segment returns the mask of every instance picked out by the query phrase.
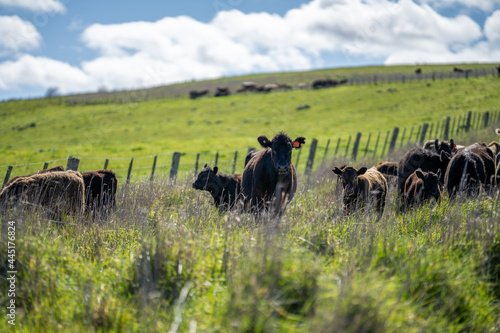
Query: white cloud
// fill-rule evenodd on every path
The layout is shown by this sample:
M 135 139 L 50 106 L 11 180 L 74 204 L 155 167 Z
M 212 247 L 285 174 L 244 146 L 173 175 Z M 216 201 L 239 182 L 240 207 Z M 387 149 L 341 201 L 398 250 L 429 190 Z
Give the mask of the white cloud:
M 283 16 L 266 13 L 245 14 L 236 10 L 219 12 L 211 22 L 203 23 L 186 16 L 164 18 L 155 22 L 142 21 L 108 25 L 94 24 L 84 30 L 80 38 L 85 46 L 97 50 L 99 56 L 76 67 L 45 58 L 23 57 L 16 61 L 0 64 L 0 81 L 5 88 L 12 84 L 59 86 L 61 91 L 96 90 L 100 85 L 112 89 L 136 88 L 189 80 L 268 71 L 305 70 L 325 65 L 325 55 L 346 59 L 344 63 L 326 65 L 333 66 L 349 64 L 350 60 L 364 59 L 388 64 L 413 63 L 500 61 L 500 11 L 494 12 L 486 21 L 483 31 L 479 25 L 468 16 L 445 17 L 427 4 L 418 4 L 410 0 L 401 0 L 397 3 L 389 0 L 315 0 L 289 11 Z M 24 74 L 34 70 L 36 80 L 31 81 L 19 76 L 21 69 Z M 50 65 L 51 70 L 40 69 Z M 10 74 L 6 80 L 4 73 Z
M 0 0 L 0 5 L 4 6 L 20 8 L 32 11 L 55 12 L 62 13 L 66 10 L 64 6 L 60 1 L 56 0 Z
M 81 70 L 66 63 L 43 57 L 36 57 L 29 55 L 24 55 L 14 61 L 7 61 L 0 63 L 0 89 L 4 90 L 11 89 L 16 89 L 23 86 L 32 87 L 58 87 L 60 92 L 64 93 L 88 90 L 90 86 L 95 87 L 91 82 L 89 76 Z
M 38 47 L 42 39 L 42 37 L 32 23 L 24 21 L 17 16 L 0 16 L 0 36 L 3 36 L 0 40 L 0 56 L 17 51 L 33 49 Z

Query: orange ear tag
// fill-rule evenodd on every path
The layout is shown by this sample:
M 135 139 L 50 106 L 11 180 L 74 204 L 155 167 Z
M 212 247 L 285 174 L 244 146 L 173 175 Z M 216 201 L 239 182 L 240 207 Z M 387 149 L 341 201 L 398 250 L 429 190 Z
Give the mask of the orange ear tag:
M 300 142 L 296 141 L 294 141 L 292 147 L 295 148 L 300 148 L 301 145 Z

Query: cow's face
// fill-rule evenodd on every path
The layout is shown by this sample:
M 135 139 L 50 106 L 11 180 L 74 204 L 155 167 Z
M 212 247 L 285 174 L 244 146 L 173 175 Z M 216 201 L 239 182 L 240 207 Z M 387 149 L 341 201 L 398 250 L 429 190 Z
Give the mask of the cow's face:
M 342 184 L 344 193 L 344 197 L 349 197 L 353 198 L 357 196 L 358 190 L 358 176 L 364 174 L 367 170 L 366 166 L 358 169 L 348 166 L 341 169 L 335 167 L 332 171 L 340 177 Z
M 439 180 L 441 172 L 440 169 L 437 173 L 429 172 L 424 173 L 419 170 L 415 171 L 415 172 L 418 178 L 422 179 L 424 183 L 424 191 L 438 200 L 440 197 L 441 193 Z
M 191 186 L 195 189 L 202 190 L 209 190 L 210 185 L 214 183 L 218 170 L 217 166 L 212 169 L 206 164 L 203 170 L 199 173 L 197 178 L 196 181 Z
M 305 144 L 305 137 L 299 137 L 292 141 L 288 135 L 284 133 L 278 133 L 271 142 L 267 137 L 263 136 L 259 136 L 258 140 L 262 147 L 267 148 L 271 148 L 271 156 L 274 168 L 279 175 L 287 175 L 290 171 L 291 165 L 292 149 L 301 148 L 301 144 Z

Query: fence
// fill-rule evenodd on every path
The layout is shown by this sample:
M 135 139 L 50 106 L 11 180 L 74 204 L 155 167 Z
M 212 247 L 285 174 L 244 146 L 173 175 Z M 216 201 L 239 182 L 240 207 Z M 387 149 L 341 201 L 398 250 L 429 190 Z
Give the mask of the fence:
M 306 160 L 301 160 L 302 148 L 298 151 L 295 160 L 296 171 L 310 175 L 314 167 L 314 162 L 322 155 L 320 165 L 326 163 L 329 158 L 349 160 L 353 162 L 359 158 L 376 157 L 383 159 L 390 157 L 393 152 L 404 145 L 417 145 L 422 146 L 426 140 L 438 138 L 447 140 L 461 133 L 484 128 L 492 124 L 500 122 L 500 111 L 474 112 L 470 111 L 465 114 L 447 118 L 431 123 L 427 123 L 400 128 L 396 127 L 391 130 L 375 132 L 364 135 L 360 132 L 357 133 L 351 147 L 352 137 L 344 138 L 337 138 L 333 156 L 330 148 L 331 139 L 327 140 L 326 146 L 318 146 L 318 140 L 313 138 L 308 145 L 309 153 Z M 113 161 L 128 162 L 128 168 L 113 168 L 119 179 L 129 184 L 134 172 L 141 171 L 142 176 L 136 178 L 153 180 L 158 174 L 167 175 L 174 182 L 179 176 L 179 172 L 182 168 L 186 175 L 195 175 L 202 169 L 204 164 L 218 165 L 222 172 L 234 173 L 243 169 L 246 153 L 255 148 L 251 147 L 230 152 L 218 152 L 189 153 L 173 152 L 127 159 L 123 158 L 114 158 Z M 82 161 L 101 162 L 104 169 L 110 168 L 110 159 L 85 158 L 81 159 L 71 156 L 67 159 L 61 159 L 45 162 L 14 165 L 0 166 L 7 169 L 2 186 L 2 189 L 10 178 L 14 167 L 27 170 L 31 167 L 39 166 L 46 170 L 50 164 L 66 162 L 66 169 L 77 171 L 82 165 Z M 181 158 L 193 157 L 185 162 L 181 162 Z M 144 161 L 150 164 L 142 163 L 137 167 L 137 161 Z M 159 164 L 160 158 L 165 163 Z M 91 168 L 83 168 L 83 170 L 91 170 Z M 92 169 L 99 169 L 102 167 L 95 167 Z M 366 137 L 366 142 L 361 141 Z

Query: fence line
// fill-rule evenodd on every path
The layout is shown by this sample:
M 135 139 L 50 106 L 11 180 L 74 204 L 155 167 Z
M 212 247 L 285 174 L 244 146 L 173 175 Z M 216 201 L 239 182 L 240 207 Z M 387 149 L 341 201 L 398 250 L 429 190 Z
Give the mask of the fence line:
M 416 125 L 400 128 L 395 126 L 392 131 L 387 129 L 381 153 L 379 155 L 380 143 L 384 131 L 369 133 L 365 137 L 361 132 L 357 133 L 353 147 L 350 151 L 352 135 L 349 135 L 343 156 L 345 160 L 351 151 L 350 161 L 356 161 L 364 146 L 364 158 L 369 151 L 375 157 L 385 158 L 391 155 L 397 147 L 398 138 L 400 143 L 400 149 L 406 141 L 406 145 L 415 144 L 422 146 L 426 140 L 438 138 L 447 139 L 464 132 L 481 129 L 500 122 L 500 110 L 494 111 L 477 112 L 469 111 L 467 113 L 419 125 L 415 132 Z M 130 162 L 127 168 L 112 168 L 116 172 L 126 171 L 126 183 L 130 182 L 134 171 L 150 170 L 149 179 L 153 180 L 156 173 L 160 170 L 165 174 L 169 174 L 169 179 L 176 181 L 180 166 L 186 166 L 187 173 L 194 175 L 199 171 L 199 164 L 209 162 L 214 165 L 219 165 L 219 169 L 223 167 L 235 173 L 239 161 L 244 161 L 247 152 L 251 151 L 252 147 L 247 149 L 241 149 L 224 152 L 217 152 L 187 153 L 173 152 L 130 158 L 78 158 L 70 156 L 67 160 L 66 169 L 77 170 L 81 165 L 82 160 L 105 160 L 104 166 L 108 167 L 109 161 L 120 160 L 129 160 Z M 304 168 L 302 172 L 310 174 L 313 168 L 317 150 L 324 151 L 320 166 L 328 160 L 328 151 L 330 140 L 326 143 L 326 148 L 318 145 L 318 140 L 312 139 L 309 148 L 309 156 L 303 163 L 300 159 L 302 149 L 297 152 L 295 166 L 298 171 L 300 163 Z M 48 168 L 49 164 L 66 160 L 67 159 L 57 159 L 44 162 L 0 166 L 0 168 L 8 168 L 1 188 L 8 182 L 14 168 L 27 166 L 42 165 L 44 169 Z M 151 164 L 146 166 L 133 165 L 135 161 L 151 158 Z M 196 162 L 181 162 L 181 156 L 196 156 Z M 338 138 L 334 154 L 334 159 L 339 157 L 338 153 L 342 142 L 342 138 Z M 172 160 L 165 163 L 158 163 L 158 157 L 164 157 L 172 155 Z M 370 145 L 372 134 L 376 138 L 374 147 Z M 210 156 L 210 160 L 200 160 L 202 156 Z M 228 156 L 222 160 L 220 156 Z M 366 139 L 366 145 L 361 142 Z M 142 175 L 133 177 L 146 177 Z M 406 132 L 410 133 L 406 138 Z

